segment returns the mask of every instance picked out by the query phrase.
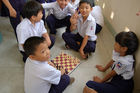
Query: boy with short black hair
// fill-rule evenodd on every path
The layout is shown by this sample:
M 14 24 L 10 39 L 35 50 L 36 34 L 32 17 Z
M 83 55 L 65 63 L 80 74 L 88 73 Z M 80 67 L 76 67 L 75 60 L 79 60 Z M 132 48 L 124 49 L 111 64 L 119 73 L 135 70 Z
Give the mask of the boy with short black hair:
M 66 87 L 70 84 L 74 82 L 74 78 L 70 78 L 69 76 L 65 74 L 65 70 L 62 68 L 60 68 L 60 71 L 56 69 L 55 65 L 51 62 L 49 62 L 50 55 L 50 51 L 46 42 L 45 38 L 41 37 L 34 36 L 29 38 L 25 41 L 24 46 L 25 53 L 29 56 L 26 61 L 25 66 L 25 72 L 24 81 L 25 93 L 62 93 Z
M 72 16 L 70 20 L 71 22 L 70 30 L 73 31 L 77 29 L 78 33 L 76 34 L 64 32 L 62 36 L 66 44 L 66 48 L 71 48 L 75 50 L 80 52 L 81 57 L 85 59 L 86 58 L 88 57 L 88 53 L 95 52 L 96 42 L 97 36 L 95 34 L 96 24 L 95 20 L 91 14 L 92 8 L 91 4 L 89 0 L 81 0 L 79 4 L 79 10 L 80 14 L 77 12 Z
M 19 46 L 19 49 L 23 56 L 23 61 L 25 62 L 28 56 L 24 53 L 23 45 L 26 39 L 32 36 L 41 36 L 39 37 L 43 36 L 45 38 L 46 42 L 50 49 L 52 47 L 55 41 L 55 38 L 53 37 L 49 37 L 49 36 L 45 27 L 44 26 L 44 22 L 41 20 L 43 15 L 42 13 L 43 9 L 40 3 L 39 3 L 35 1 L 30 1 L 26 3 L 23 8 L 23 13 L 25 17 L 22 21 L 17 27 L 17 34 Z
M 66 27 L 66 32 L 69 32 L 70 26 L 70 17 L 72 17 L 70 16 L 74 14 L 75 10 L 69 2 L 69 0 L 56 0 L 56 2 L 48 3 L 46 3 L 42 4 L 43 8 L 46 9 L 52 9 L 52 13 L 53 12 L 51 15 L 47 16 L 46 20 L 48 27 L 50 30 L 50 34 L 56 34 L 56 29 L 62 27 L 66 26 L 67 28 Z M 70 15 L 68 14 L 72 14 L 71 15 Z

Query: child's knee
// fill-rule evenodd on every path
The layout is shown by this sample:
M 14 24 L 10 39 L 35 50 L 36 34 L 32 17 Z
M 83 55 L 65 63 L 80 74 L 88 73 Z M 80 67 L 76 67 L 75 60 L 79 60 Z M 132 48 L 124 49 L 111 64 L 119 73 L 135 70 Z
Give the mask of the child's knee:
M 64 39 L 68 37 L 68 33 L 66 32 L 65 31 L 62 35 L 63 40 Z
M 66 85 L 69 85 L 70 81 L 70 77 L 68 75 L 64 74 L 61 78 L 63 79 Z

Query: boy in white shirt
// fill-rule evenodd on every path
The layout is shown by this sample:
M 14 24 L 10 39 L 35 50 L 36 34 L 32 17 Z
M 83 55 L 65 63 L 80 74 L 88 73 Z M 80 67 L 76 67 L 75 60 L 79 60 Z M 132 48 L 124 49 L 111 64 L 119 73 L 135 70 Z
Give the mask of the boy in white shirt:
M 28 56 L 24 53 L 23 45 L 26 39 L 32 36 L 41 36 L 39 37 L 43 36 L 46 40 L 46 42 L 50 49 L 52 47 L 55 41 L 55 38 L 51 36 L 50 38 L 45 27 L 44 26 L 44 22 L 41 20 L 43 15 L 42 13 L 43 9 L 41 5 L 42 4 L 37 3 L 39 2 L 34 1 L 30 1 L 26 3 L 23 9 L 23 13 L 25 17 L 19 25 L 18 25 L 16 30 L 17 32 L 18 41 L 19 45 L 19 49 L 23 56 L 23 61 L 25 62 Z
M 77 29 L 78 33 L 76 34 L 64 32 L 62 36 L 66 44 L 67 49 L 68 48 L 71 48 L 77 51 L 79 51 L 82 58 L 86 58 L 88 57 L 88 53 L 94 52 L 95 50 L 96 44 L 96 40 L 97 36 L 95 34 L 96 24 L 95 20 L 91 14 L 89 13 L 92 11 L 92 7 L 90 1 L 86 0 L 82 0 L 81 2 L 80 0 L 79 7 L 80 14 L 79 16 L 77 11 L 73 16 L 72 16 L 70 20 L 71 20 L 71 23 L 70 30 L 73 31 L 76 29 Z
M 50 51 L 46 42 L 45 38 L 41 37 L 34 36 L 27 39 L 24 44 L 24 48 L 26 55 L 28 55 L 29 56 L 26 61 L 25 65 L 24 78 L 24 83 L 25 93 L 62 93 L 66 87 L 74 81 L 74 78 L 69 79 L 71 78 L 69 76 L 65 74 L 65 70 L 62 68 L 59 69 L 61 70 L 57 70 L 55 66 L 52 62 L 49 62 L 50 55 Z
M 43 8 L 46 9 L 52 9 L 53 13 L 51 15 L 47 16 L 46 21 L 48 26 L 50 30 L 50 34 L 56 34 L 56 28 L 59 28 L 64 26 L 68 27 L 66 28 L 66 32 L 67 32 L 71 31 L 69 30 L 70 28 L 70 18 L 71 16 L 67 14 L 74 14 L 75 10 L 69 2 L 69 0 L 56 0 L 56 2 L 48 3 L 46 3 L 42 4 Z
M 96 30 L 95 34 L 99 33 L 102 29 L 102 28 L 104 25 L 104 20 L 102 12 L 101 7 L 97 5 L 96 4 L 95 6 L 93 2 L 93 7 L 92 6 L 93 10 L 91 11 L 91 15 L 95 18 L 96 24 Z

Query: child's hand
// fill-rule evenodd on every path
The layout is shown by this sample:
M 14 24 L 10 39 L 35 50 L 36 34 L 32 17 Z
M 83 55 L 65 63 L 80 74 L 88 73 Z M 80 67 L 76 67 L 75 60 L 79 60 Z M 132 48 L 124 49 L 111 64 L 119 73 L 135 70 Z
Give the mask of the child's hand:
M 100 65 L 96 65 L 96 67 L 99 71 L 104 72 L 105 72 L 105 71 L 104 67 Z
M 16 10 L 14 8 L 11 8 L 10 10 L 9 8 L 10 16 L 16 18 L 17 14 Z
M 60 69 L 61 73 L 61 75 L 65 74 L 65 69 L 61 67 Z
M 48 62 L 48 64 L 56 68 L 56 67 L 52 62 Z
M 97 76 L 95 76 L 94 78 L 93 76 L 93 81 L 100 83 L 102 83 L 102 79 Z
M 83 49 L 80 49 L 79 51 L 82 58 L 84 58 L 84 59 L 88 57 L 84 54 L 84 53 Z
M 70 21 L 72 25 L 76 25 L 77 23 L 78 17 L 79 19 L 78 11 L 77 11 L 71 16 Z

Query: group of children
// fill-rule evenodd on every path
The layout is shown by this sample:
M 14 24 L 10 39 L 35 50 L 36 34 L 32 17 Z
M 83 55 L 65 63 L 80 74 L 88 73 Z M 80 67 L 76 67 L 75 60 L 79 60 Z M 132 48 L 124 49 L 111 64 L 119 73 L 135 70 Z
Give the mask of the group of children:
M 56 34 L 56 28 L 67 26 L 66 31 L 62 35 L 63 40 L 64 38 L 66 48 L 70 48 L 80 52 L 81 58 L 87 58 L 89 53 L 95 52 L 96 45 L 96 41 L 97 37 L 96 34 L 100 32 L 102 28 L 103 24 L 103 17 L 99 12 L 99 15 L 97 11 L 101 12 L 101 8 L 97 6 L 95 7 L 96 11 L 92 5 L 89 0 L 82 0 L 78 3 L 79 7 L 74 7 L 70 4 L 70 0 L 56 0 L 55 2 L 49 3 L 45 3 L 41 4 L 35 1 L 30 1 L 25 4 L 23 8 L 23 13 L 24 17 L 25 17 L 17 27 L 16 30 L 19 45 L 19 49 L 23 56 L 24 63 L 26 60 L 25 67 L 25 77 L 24 81 L 25 93 L 62 93 L 67 86 L 74 81 L 74 78 L 70 78 L 69 76 L 65 74 L 65 70 L 62 68 L 58 71 L 55 66 L 52 62 L 49 62 L 50 54 L 49 49 L 54 45 L 55 39 L 52 35 L 49 35 L 44 25 L 44 21 L 41 20 L 43 15 L 43 9 L 52 9 L 52 13 L 45 20 L 50 30 L 50 34 Z M 98 77 L 94 77 L 92 81 L 88 81 L 82 93 L 132 93 L 133 86 L 134 64 L 135 60 L 134 58 L 134 54 L 138 47 L 138 39 L 136 35 L 132 32 L 121 32 L 116 35 L 114 48 L 112 60 L 104 67 L 98 64 L 96 67 L 99 71 L 105 72 L 109 67 L 112 67 L 112 71 L 110 72 L 102 79 Z M 77 29 L 77 35 L 71 32 Z M 105 82 L 111 78 L 113 79 L 109 82 Z M 101 19 L 101 21 L 98 20 Z

